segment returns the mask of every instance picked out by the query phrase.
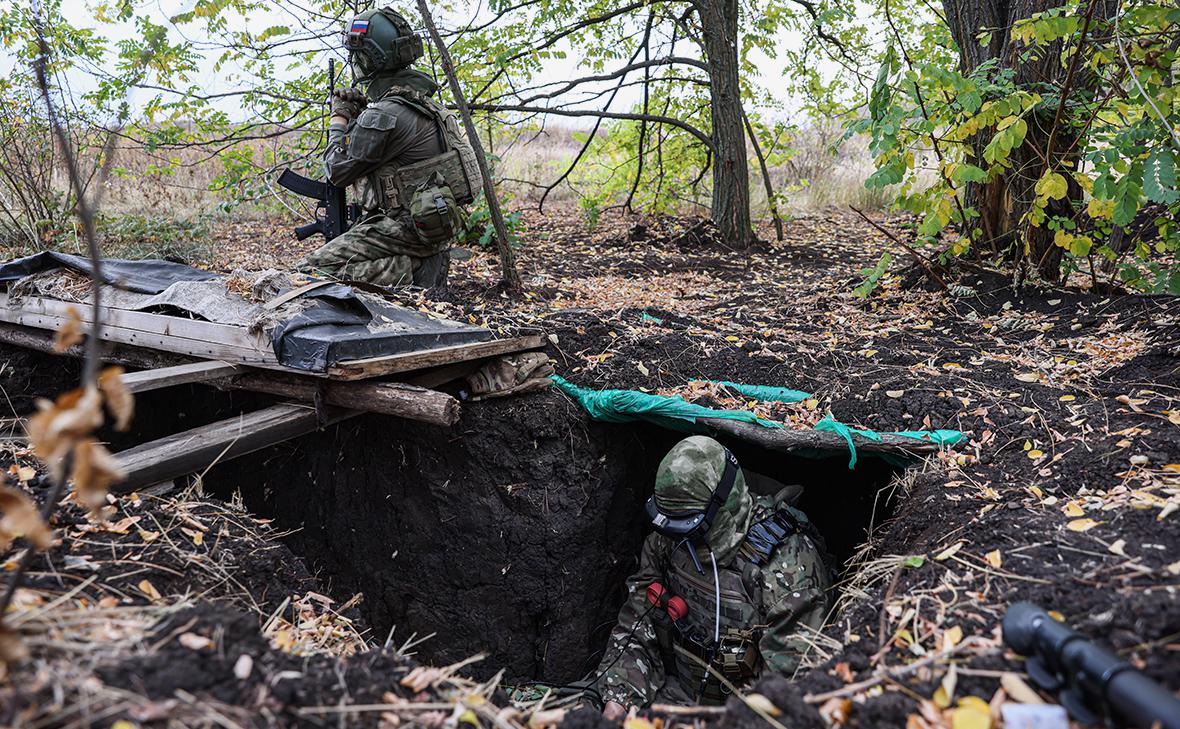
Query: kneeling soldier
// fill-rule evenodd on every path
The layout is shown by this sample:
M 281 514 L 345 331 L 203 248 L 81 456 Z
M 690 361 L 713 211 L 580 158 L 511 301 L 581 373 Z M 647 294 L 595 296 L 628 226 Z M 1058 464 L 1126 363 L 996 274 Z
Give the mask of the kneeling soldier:
M 657 473 L 654 494 L 645 507 L 656 532 L 646 538 L 638 572 L 628 579 L 628 596 L 600 667 L 597 689 L 607 703 L 603 714 L 612 720 L 622 717 L 629 707 L 643 707 L 655 702 L 721 704 L 729 690 L 704 666 L 708 665 L 739 688 L 766 670 L 787 674 L 797 667 L 810 642 L 800 629 L 820 630 L 829 606 L 828 593 L 832 581 L 821 538 L 802 512 L 784 504 L 781 497 L 753 499 L 734 456 L 713 438 L 695 436 L 682 440 L 663 458 Z
M 324 159 L 328 179 L 339 188 L 351 186 L 361 213 L 356 224 L 307 257 L 299 267 L 310 272 L 390 286 L 414 284 L 428 287 L 445 283 L 449 251 L 463 225 L 462 205 L 471 203 L 483 185 L 474 153 L 455 116 L 433 97 L 439 87 L 430 77 L 409 67 L 423 55 L 423 43 L 403 17 L 389 8 L 361 12 L 348 25 L 343 36 L 355 76 L 366 91 L 350 88 L 335 90 Z

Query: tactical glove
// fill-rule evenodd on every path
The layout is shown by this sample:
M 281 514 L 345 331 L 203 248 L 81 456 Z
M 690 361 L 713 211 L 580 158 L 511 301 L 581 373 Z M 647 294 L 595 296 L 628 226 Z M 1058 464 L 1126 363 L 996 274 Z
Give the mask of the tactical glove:
M 368 99 L 364 92 L 353 88 L 334 89 L 331 110 L 331 116 L 342 116 L 350 120 L 354 120 L 368 104 Z

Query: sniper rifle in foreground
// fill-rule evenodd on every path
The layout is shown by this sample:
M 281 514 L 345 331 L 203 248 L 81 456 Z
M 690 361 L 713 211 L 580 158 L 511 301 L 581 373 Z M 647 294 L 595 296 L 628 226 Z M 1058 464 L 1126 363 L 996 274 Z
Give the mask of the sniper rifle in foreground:
M 277 181 L 280 186 L 301 196 L 317 200 L 315 218 L 313 222 L 295 228 L 295 235 L 299 241 L 317 233 L 322 234 L 326 242 L 340 235 L 356 222 L 359 212 L 358 206 L 347 204 L 344 188 L 337 187 L 329 182 L 313 180 L 286 168 Z M 335 76 L 334 59 L 329 59 L 329 100 L 334 90 Z
M 1180 729 L 1180 700 L 1125 661 L 1054 619 L 1043 609 L 1029 602 L 1019 602 L 1010 607 L 1002 620 L 1003 640 L 1014 651 L 1029 658 L 1026 665 L 1030 677 L 1040 688 L 1057 694 L 1061 703 L 1076 720 L 1086 725 L 1097 725 L 1108 709 L 1125 722 L 1144 728 Z

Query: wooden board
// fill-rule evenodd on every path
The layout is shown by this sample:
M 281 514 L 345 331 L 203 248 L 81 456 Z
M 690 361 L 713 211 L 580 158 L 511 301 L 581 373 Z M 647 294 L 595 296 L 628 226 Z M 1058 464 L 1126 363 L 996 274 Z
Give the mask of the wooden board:
M 104 307 L 101 336 L 103 340 L 198 357 L 273 369 L 291 370 L 278 363 L 265 337 L 250 335 L 241 327 L 171 316 Z M 10 306 L 8 292 L 0 292 L 0 321 L 52 331 L 60 330 L 70 318 L 70 310 L 75 309 L 82 322 L 89 324 L 93 310 L 88 306 L 35 297 L 22 297 L 18 306 Z
M 543 346 L 543 339 L 539 334 L 517 338 L 461 345 L 390 356 L 340 362 L 329 368 L 328 375 L 335 379 L 351 380 L 375 377 L 441 366 L 469 360 L 536 349 Z
M 115 493 L 126 493 L 142 487 L 193 473 L 201 473 L 215 463 L 231 459 L 317 430 L 321 424 L 315 408 L 307 405 L 283 403 L 169 436 L 116 453 L 114 457 L 126 474 L 124 481 L 111 489 Z M 327 423 L 333 423 L 355 415 L 355 411 L 332 408 L 326 412 Z
M 130 393 L 139 393 L 184 384 L 207 381 L 230 376 L 245 369 L 237 365 L 214 361 L 202 361 L 168 367 L 164 367 L 123 374 L 120 379 Z

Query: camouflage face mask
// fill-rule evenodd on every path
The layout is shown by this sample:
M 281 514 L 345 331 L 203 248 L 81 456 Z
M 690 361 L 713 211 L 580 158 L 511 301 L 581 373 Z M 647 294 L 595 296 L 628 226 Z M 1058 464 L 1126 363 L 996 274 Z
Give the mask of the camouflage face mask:
M 709 499 L 720 482 L 724 471 L 725 453 L 723 446 L 714 439 L 704 436 L 693 436 L 683 440 L 671 449 L 661 462 L 657 473 L 655 487 L 655 501 L 660 510 L 668 512 L 684 512 L 704 509 Z M 705 540 L 720 564 L 728 564 L 736 554 L 749 528 L 752 515 L 752 501 L 742 475 L 739 469 L 731 492 L 727 500 L 718 510 L 706 535 Z

